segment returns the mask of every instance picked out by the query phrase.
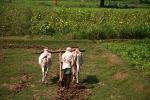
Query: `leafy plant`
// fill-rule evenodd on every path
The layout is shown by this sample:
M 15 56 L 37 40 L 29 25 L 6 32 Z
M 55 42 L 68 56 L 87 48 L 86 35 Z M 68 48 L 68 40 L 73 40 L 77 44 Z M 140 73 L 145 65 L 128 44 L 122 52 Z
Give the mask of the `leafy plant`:
M 110 43 L 102 44 L 108 49 L 109 49 L 114 52 L 121 56 L 122 58 L 127 60 L 133 67 L 134 65 L 134 68 L 142 71 L 146 74 L 145 75 L 149 76 L 150 66 L 149 68 L 150 62 L 150 47 L 149 49 L 150 45 L 150 40 L 148 39 L 143 39 L 145 40 L 138 41 L 134 41 L 120 42 L 122 43 L 118 42 Z

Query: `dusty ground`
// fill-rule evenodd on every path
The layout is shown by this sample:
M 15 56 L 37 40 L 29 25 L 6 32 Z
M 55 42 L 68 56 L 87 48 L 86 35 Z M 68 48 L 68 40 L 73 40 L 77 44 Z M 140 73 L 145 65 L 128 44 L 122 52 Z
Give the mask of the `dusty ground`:
M 0 49 L 0 63 L 4 58 L 4 54 Z
M 142 93 L 145 89 L 145 88 L 144 84 L 140 83 L 135 83 L 133 86 L 134 90 L 137 92 L 141 92 L 142 90 Z
M 118 73 L 114 74 L 113 78 L 116 80 L 124 80 L 128 75 L 128 73 L 124 72 L 116 72 Z
M 57 94 L 54 98 L 54 100 L 84 100 L 88 97 L 87 96 L 91 94 L 90 88 L 89 90 L 86 86 L 81 85 L 77 85 L 73 84 L 69 89 L 66 89 L 62 90 L 61 87 L 58 86 L 57 93 Z
M 15 83 L 11 84 L 4 83 L 0 86 L 3 87 L 7 88 L 10 92 L 14 94 L 19 92 L 23 89 L 29 86 L 30 86 L 30 82 L 28 81 L 32 78 L 30 77 L 26 74 L 24 72 L 22 76 L 21 76 L 19 81 Z
M 52 74 L 51 76 L 53 77 L 53 81 L 55 81 L 52 83 L 57 84 L 57 89 L 56 94 L 53 98 L 53 100 L 84 100 L 91 94 L 91 90 L 86 87 L 85 85 L 79 84 L 77 85 L 76 83 L 72 82 L 69 89 L 62 89 L 62 88 L 59 82 L 58 83 L 59 72 L 57 71 L 53 73 Z
M 5 43 L 5 45 L 1 45 L 0 48 L 6 49 L 11 48 L 24 48 L 28 49 L 32 48 L 37 49 L 43 49 L 44 47 L 45 46 L 35 45 L 16 45 L 12 43 Z
M 107 61 L 109 65 L 113 66 L 123 64 L 123 61 L 120 59 L 121 58 L 116 55 L 109 52 L 105 52 L 100 56 Z

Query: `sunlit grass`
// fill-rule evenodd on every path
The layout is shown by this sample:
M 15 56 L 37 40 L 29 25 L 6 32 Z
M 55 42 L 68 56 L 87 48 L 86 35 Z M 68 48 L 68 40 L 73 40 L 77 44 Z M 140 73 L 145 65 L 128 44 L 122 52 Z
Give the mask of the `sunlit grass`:
M 3 45 L 7 45 L 9 43 L 16 45 L 40 45 L 47 46 L 50 48 L 54 49 L 61 48 L 65 49 L 68 46 L 78 46 L 82 49 L 86 50 L 83 54 L 84 59 L 84 63 L 82 67 L 81 68 L 80 78 L 79 79 L 81 84 L 82 84 L 89 88 L 91 92 L 91 95 L 86 98 L 90 100 L 94 100 L 103 99 L 101 100 L 108 99 L 117 98 L 117 100 L 131 100 L 129 99 L 135 100 L 139 99 L 140 100 L 145 100 L 145 98 L 149 98 L 148 92 L 149 90 L 149 81 L 146 80 L 142 77 L 141 77 L 143 73 L 134 70 L 124 61 L 119 57 L 115 60 L 119 59 L 118 63 L 113 63 L 112 60 L 115 54 L 112 53 L 102 46 L 103 43 L 98 41 L 92 41 L 94 42 L 87 40 L 69 41 L 49 40 L 42 38 L 44 39 L 39 40 L 38 38 L 22 40 L 18 40 L 17 37 L 10 39 L 9 40 L 9 36 L 7 39 L 1 39 L 0 43 Z M 36 94 L 40 95 L 46 92 L 47 96 L 42 96 L 44 95 L 38 96 L 42 99 L 43 98 L 48 99 L 52 99 L 54 95 L 56 95 L 57 86 L 55 82 L 54 83 L 51 81 L 55 81 L 54 78 L 59 68 L 58 58 L 58 54 L 52 54 L 52 59 L 53 63 L 50 69 L 49 70 L 49 82 L 53 84 L 51 84 L 47 86 L 41 84 L 39 81 L 41 78 L 41 70 L 39 65 L 38 64 L 38 56 L 40 55 L 34 53 L 42 49 L 37 49 L 33 48 L 29 49 L 25 48 L 10 48 L 4 49 L 0 48 L 2 54 L 3 52 L 4 56 L 4 59 L 1 59 L 0 68 L 1 66 L 0 73 L 1 78 L 0 83 L 0 94 L 2 99 L 13 99 L 17 100 L 24 99 L 31 99 Z M 3 87 L 2 88 L 3 84 L 13 84 L 19 82 L 20 78 L 23 74 L 24 72 L 30 76 L 31 78 L 30 82 L 31 86 L 28 87 L 13 95 L 7 88 Z M 125 77 L 121 79 L 115 79 L 114 76 L 115 75 L 120 72 L 125 73 Z M 139 86 L 142 86 L 141 89 L 135 89 Z M 104 44 L 106 43 L 108 42 L 104 42 Z M 125 43 L 127 42 L 123 42 L 121 43 Z

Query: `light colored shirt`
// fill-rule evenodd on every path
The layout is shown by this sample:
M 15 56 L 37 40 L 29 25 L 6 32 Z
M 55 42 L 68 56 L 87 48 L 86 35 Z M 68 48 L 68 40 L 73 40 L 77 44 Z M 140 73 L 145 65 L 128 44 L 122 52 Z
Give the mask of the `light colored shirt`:
M 62 61 L 63 65 L 62 63 L 62 69 L 71 68 L 71 67 L 73 63 L 73 56 L 71 52 L 67 51 L 62 55 L 61 63 Z
M 43 59 L 46 57 L 48 58 L 46 59 L 51 59 L 51 53 L 47 52 L 49 51 L 44 51 L 39 57 L 39 64 L 42 64 Z

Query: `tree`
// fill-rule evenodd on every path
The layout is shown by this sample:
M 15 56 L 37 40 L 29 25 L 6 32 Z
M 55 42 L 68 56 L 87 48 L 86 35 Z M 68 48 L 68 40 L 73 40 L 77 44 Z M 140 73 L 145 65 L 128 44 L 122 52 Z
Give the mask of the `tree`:
M 104 7 L 104 0 L 100 0 L 100 7 Z

